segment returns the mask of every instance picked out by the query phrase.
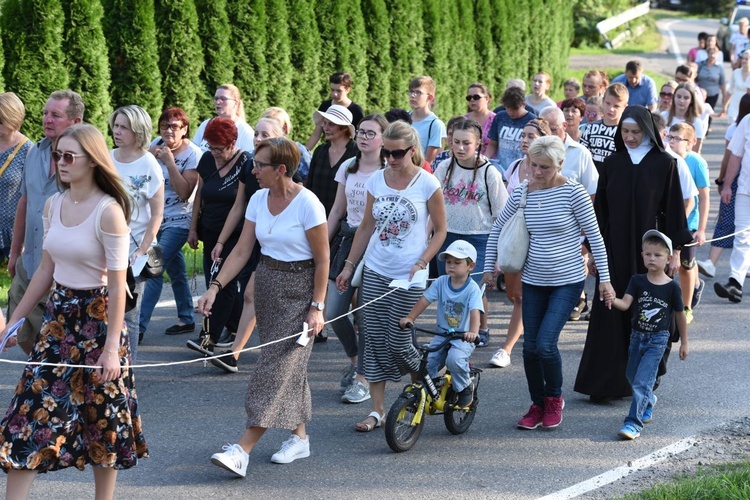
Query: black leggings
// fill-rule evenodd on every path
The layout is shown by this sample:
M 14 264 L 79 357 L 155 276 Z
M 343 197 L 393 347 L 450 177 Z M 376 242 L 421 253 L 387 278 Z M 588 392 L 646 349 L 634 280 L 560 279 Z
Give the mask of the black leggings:
M 713 108 L 714 108 L 718 101 L 719 95 L 720 94 L 715 94 L 717 95 L 708 96 L 706 97 L 705 102 Z M 712 118 L 709 117 L 709 129 L 711 126 L 712 122 Z M 705 130 L 705 135 L 707 135 L 709 130 Z

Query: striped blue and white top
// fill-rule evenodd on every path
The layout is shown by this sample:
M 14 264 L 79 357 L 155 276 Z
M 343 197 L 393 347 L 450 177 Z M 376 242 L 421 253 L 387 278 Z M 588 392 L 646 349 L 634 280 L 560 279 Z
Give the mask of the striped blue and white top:
M 580 235 L 582 230 L 589 240 L 601 282 L 610 282 L 605 245 L 601 236 L 590 197 L 583 186 L 568 179 L 563 185 L 547 189 L 528 192 L 525 213 L 526 226 L 530 234 L 530 248 L 522 273 L 522 282 L 538 286 L 558 286 L 580 282 L 585 279 L 585 263 L 581 253 Z M 494 223 L 487 245 L 484 272 L 493 272 L 497 256 L 497 241 L 503 226 L 516 211 L 520 202 L 522 188 L 520 186 L 514 190 L 500 215 Z

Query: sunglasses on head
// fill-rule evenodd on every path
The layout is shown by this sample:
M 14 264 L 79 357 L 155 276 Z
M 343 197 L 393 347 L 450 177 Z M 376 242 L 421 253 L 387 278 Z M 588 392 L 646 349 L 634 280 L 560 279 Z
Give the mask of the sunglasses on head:
M 54 162 L 58 163 L 63 159 L 65 164 L 73 164 L 78 157 L 85 157 L 89 155 L 85 154 L 76 154 L 68 152 L 53 151 L 50 153 Z
M 387 158 L 392 157 L 397 160 L 404 158 L 407 153 L 413 148 L 411 147 L 403 149 L 389 150 L 385 148 L 381 148 L 381 153 L 383 158 Z
M 466 101 L 468 102 L 473 101 L 471 100 L 477 101 L 485 97 L 486 96 L 478 94 L 474 94 L 472 95 L 467 95 L 466 97 Z

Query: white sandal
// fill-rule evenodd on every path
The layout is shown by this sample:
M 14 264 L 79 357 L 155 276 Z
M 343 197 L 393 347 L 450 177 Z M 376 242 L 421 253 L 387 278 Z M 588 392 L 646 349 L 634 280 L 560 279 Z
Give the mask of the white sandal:
M 358 422 L 355 426 L 355 430 L 362 432 L 369 432 L 377 428 L 381 427 L 384 417 L 379 414 L 375 411 L 373 411 L 364 419 L 372 418 L 376 421 L 375 426 L 364 422 Z

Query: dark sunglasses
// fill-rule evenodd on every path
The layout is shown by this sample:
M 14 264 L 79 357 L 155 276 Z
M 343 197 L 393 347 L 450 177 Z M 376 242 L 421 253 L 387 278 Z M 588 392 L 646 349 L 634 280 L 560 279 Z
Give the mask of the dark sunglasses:
M 662 97 L 673 97 L 673 93 L 663 92 L 661 92 L 658 94 Z
M 85 154 L 76 154 L 68 152 L 63 153 L 59 151 L 53 151 L 50 153 L 54 162 L 58 163 L 63 159 L 65 164 L 73 164 L 78 157 L 86 157 L 90 155 Z
M 474 94 L 472 95 L 467 95 L 466 97 L 466 101 L 468 102 L 473 101 L 471 100 L 477 101 L 485 97 L 486 96 L 478 94 Z
M 385 158 L 393 157 L 394 159 L 399 160 L 405 157 L 405 155 L 413 148 L 411 147 L 404 149 L 389 150 L 385 148 L 381 148 L 381 155 Z

